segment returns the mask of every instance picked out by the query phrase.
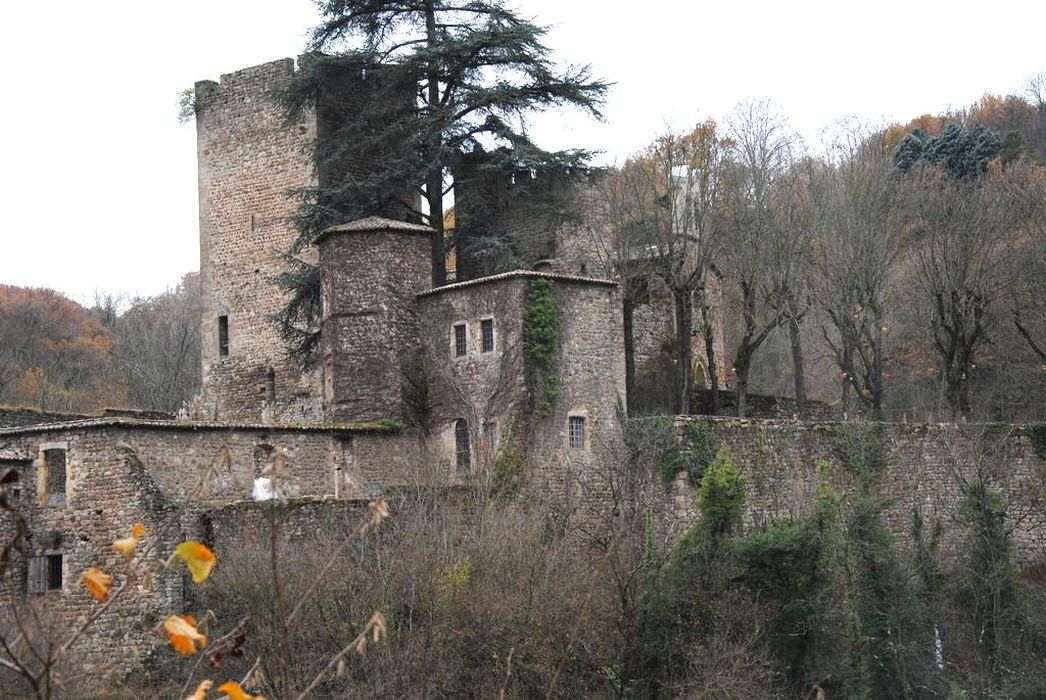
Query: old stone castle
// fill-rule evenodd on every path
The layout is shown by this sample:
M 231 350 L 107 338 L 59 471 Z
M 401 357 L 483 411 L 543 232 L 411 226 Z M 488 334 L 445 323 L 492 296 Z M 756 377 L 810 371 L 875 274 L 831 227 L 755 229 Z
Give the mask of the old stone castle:
M 86 566 L 119 566 L 111 545 L 135 521 L 175 542 L 189 535 L 207 540 L 218 552 L 231 541 L 244 506 L 265 466 L 278 454 L 283 465 L 276 488 L 283 497 L 345 501 L 367 499 L 392 487 L 419 484 L 464 485 L 490 471 L 499 454 L 518 453 L 528 488 L 581 505 L 602 500 L 606 469 L 624 463 L 625 343 L 618 281 L 576 228 L 556 232 L 539 268 L 475 277 L 462 267 L 455 283 L 433 289 L 428 227 L 373 217 L 326 229 L 308 253 L 320 272 L 322 318 L 318 367 L 304 372 L 289 358 L 270 318 L 285 302 L 276 284 L 296 234 L 288 222 L 297 204 L 286 193 L 313 182 L 307 144 L 325 134 L 323 105 L 291 128 L 270 98 L 272 89 L 293 76 L 294 62 L 288 58 L 197 84 L 204 389 L 187 417 L 176 419 L 117 413 L 90 418 L 24 417 L 0 425 L 0 472 L 17 475 L 5 488 L 29 523 L 13 586 L 71 616 L 85 613 L 93 604 L 76 583 Z M 834 460 L 831 424 L 707 419 L 750 476 L 752 522 L 792 512 L 810 496 L 816 460 Z M 938 449 L 949 428 L 937 426 L 888 426 L 887 476 L 899 527 L 913 506 L 949 513 L 958 498 L 954 480 L 961 458 Z M 150 628 L 103 626 L 86 658 L 101 663 L 117 648 L 143 657 L 157 643 Z M 191 605 L 179 577 L 167 577 L 152 590 L 125 602 L 121 616 L 147 616 Z M 653 302 L 636 318 L 636 365 L 653 360 L 673 323 Z M 1018 430 L 1009 485 L 1017 491 L 1042 471 L 1042 459 Z M 1042 554 L 1046 524 L 1028 521 L 1018 532 L 1019 545 L 1029 557 Z M 666 518 L 690 518 L 692 494 L 681 483 L 675 491 L 679 507 L 666 500 Z M 537 324 L 547 343 L 535 348 Z

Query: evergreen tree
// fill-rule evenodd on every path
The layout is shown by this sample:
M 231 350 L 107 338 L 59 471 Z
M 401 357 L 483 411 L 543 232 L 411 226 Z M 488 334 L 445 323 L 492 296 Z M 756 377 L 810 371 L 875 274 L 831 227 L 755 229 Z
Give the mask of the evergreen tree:
M 444 201 L 454 185 L 452 172 L 463 157 L 485 152 L 484 168 L 470 170 L 477 179 L 491 172 L 583 172 L 590 154 L 581 150 L 545 151 L 527 135 L 527 115 L 556 106 L 575 106 L 597 117 L 608 84 L 592 78 L 588 67 L 556 68 L 543 41 L 546 29 L 518 15 L 499 0 L 330 0 L 321 5 L 323 21 L 312 33 L 310 56 L 281 98 L 291 118 L 310 108 L 317 95 L 333 93 L 345 68 L 367 76 L 367 92 L 332 119 L 314 154 L 317 171 L 339 175 L 319 178 L 319 185 L 297 192 L 302 202 L 295 223 L 300 235 L 292 255 L 302 250 L 328 225 L 376 214 L 426 223 L 435 230 L 432 241 L 433 285 L 445 282 Z M 277 320 L 292 350 L 307 358 L 317 336 L 305 329 L 313 328 L 318 306 L 318 275 L 310 266 L 299 264 L 281 280 L 292 300 Z M 362 162 L 369 167 L 343 168 L 345 162 Z

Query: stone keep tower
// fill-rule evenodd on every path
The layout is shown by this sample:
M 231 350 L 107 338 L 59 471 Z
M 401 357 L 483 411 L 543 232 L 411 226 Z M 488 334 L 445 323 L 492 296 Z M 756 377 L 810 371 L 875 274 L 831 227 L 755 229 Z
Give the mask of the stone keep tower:
M 266 407 L 270 415 L 288 420 L 319 417 L 319 382 L 314 374 L 304 374 L 285 356 L 284 345 L 269 318 L 285 301 L 275 281 L 286 265 L 283 257 L 297 236 L 289 221 L 297 205 L 285 194 L 289 189 L 313 184 L 314 177 L 306 146 L 316 137 L 317 125 L 312 113 L 297 125 L 287 126 L 278 106 L 272 101 L 271 94 L 294 74 L 294 60 L 284 59 L 221 76 L 221 82 L 203 81 L 196 84 L 201 259 L 203 397 L 207 418 L 258 421 Z
M 389 104 L 390 113 L 413 110 L 413 83 L 393 68 L 371 68 L 345 63 L 322 66 L 322 86 L 298 123 L 289 124 L 272 96 L 295 75 L 295 62 L 289 58 L 222 75 L 220 82 L 204 81 L 195 84 L 198 150 L 202 307 L 203 412 L 208 419 L 290 422 L 321 420 L 323 395 L 319 371 L 304 372 L 286 354 L 285 346 L 270 319 L 287 301 L 276 281 L 288 265 L 285 256 L 298 236 L 290 221 L 298 205 L 288 192 L 321 183 L 340 173 L 364 169 L 375 160 L 376 144 L 364 144 L 322 169 L 313 167 L 310 147 L 338 130 L 345 116 L 377 86 L 392 81 L 404 99 L 400 105 Z M 308 262 L 316 262 L 316 250 L 312 247 L 302 254 Z

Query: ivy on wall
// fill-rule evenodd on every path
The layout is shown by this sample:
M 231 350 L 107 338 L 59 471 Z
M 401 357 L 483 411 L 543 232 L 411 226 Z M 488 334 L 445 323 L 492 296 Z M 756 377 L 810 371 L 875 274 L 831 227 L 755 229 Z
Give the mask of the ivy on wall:
M 530 283 L 528 298 L 523 320 L 524 352 L 526 375 L 534 410 L 540 417 L 550 414 L 561 391 L 556 369 L 561 314 L 552 292 L 552 284 L 548 279 L 538 278 Z

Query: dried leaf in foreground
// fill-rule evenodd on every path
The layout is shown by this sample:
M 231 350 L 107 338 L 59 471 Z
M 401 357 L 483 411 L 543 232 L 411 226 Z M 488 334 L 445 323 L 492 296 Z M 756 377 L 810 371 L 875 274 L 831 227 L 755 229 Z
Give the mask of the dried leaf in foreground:
M 173 649 L 181 654 L 191 654 L 196 652 L 196 642 L 200 643 L 201 648 L 207 645 L 207 637 L 197 630 L 194 618 L 188 614 L 181 616 L 170 616 L 165 619 L 163 625 Z
M 90 567 L 83 572 L 81 577 L 81 581 L 89 594 L 97 601 L 103 601 L 108 597 L 108 593 L 112 583 L 112 577 L 96 567 Z
M 194 583 L 200 583 L 207 579 L 216 561 L 216 557 L 211 550 L 204 545 L 194 541 L 186 541 L 178 545 L 175 550 L 176 555 L 186 563 L 191 573 Z

